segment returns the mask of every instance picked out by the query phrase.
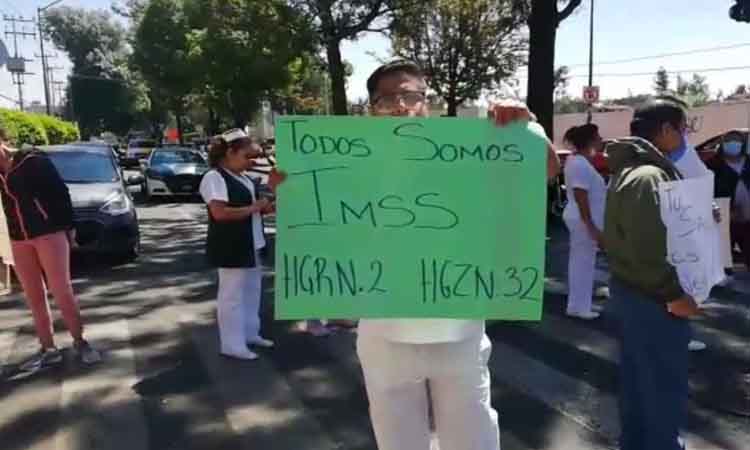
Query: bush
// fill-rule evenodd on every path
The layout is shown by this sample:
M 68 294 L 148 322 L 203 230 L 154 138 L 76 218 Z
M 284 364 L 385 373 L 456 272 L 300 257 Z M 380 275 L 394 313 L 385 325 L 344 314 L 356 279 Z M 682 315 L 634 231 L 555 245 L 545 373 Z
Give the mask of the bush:
M 69 122 L 66 122 L 54 117 L 40 114 L 35 116 L 43 126 L 46 132 L 48 139 L 50 145 L 64 144 L 80 139 L 77 126 Z
M 81 139 L 78 128 L 74 123 L 63 121 L 54 117 L 40 114 L 34 114 L 0 108 L 0 124 L 7 132 L 13 144 L 20 147 L 25 144 L 34 145 L 62 144 Z

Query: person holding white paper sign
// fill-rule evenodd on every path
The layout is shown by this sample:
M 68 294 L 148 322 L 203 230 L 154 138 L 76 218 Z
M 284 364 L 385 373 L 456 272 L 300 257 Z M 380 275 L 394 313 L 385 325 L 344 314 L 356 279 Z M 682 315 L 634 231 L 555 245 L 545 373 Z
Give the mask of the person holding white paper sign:
M 621 450 L 683 450 L 679 432 L 686 426 L 688 387 L 688 344 L 691 334 L 688 318 L 700 313 L 697 304 L 682 288 L 676 269 L 667 260 L 667 229 L 661 217 L 659 187 L 661 183 L 680 180 L 682 176 L 668 156 L 681 148 L 686 127 L 686 112 L 679 106 L 669 102 L 660 101 L 636 110 L 631 126 L 631 133 L 634 137 L 615 141 L 606 148 L 613 174 L 608 190 L 604 235 L 612 276 L 610 282 L 613 302 L 620 320 L 620 385 Z
M 563 213 L 563 218 L 570 235 L 570 245 L 568 271 L 569 289 L 568 300 L 566 312 L 568 316 L 586 320 L 596 319 L 600 316 L 599 312 L 592 310 L 593 291 L 597 249 L 603 249 L 603 230 L 606 190 L 606 184 L 603 178 L 597 171 L 592 162 L 594 155 L 604 146 L 596 124 L 587 124 L 569 129 L 565 135 L 565 140 L 574 146 L 574 153 L 566 162 L 564 171 L 568 202 Z

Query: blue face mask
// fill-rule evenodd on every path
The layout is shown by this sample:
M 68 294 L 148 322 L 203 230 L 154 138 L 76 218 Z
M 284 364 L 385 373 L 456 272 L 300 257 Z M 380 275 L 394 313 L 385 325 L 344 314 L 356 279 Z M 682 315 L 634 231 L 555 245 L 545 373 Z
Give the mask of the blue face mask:
M 743 144 L 740 142 L 734 141 L 731 141 L 723 143 L 722 148 L 724 154 L 731 157 L 736 157 L 742 154 L 742 150 Z
M 671 153 L 667 154 L 667 158 L 671 160 L 672 162 L 676 162 L 682 158 L 688 150 L 689 146 L 687 134 L 683 134 L 681 140 L 680 147 Z

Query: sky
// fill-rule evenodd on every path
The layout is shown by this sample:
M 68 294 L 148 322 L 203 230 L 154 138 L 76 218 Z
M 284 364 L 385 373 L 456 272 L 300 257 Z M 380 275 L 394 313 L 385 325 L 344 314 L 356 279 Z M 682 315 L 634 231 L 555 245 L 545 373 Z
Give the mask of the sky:
M 594 84 L 600 86 L 602 99 L 653 92 L 654 73 L 662 66 L 670 72 L 685 71 L 682 76 L 690 79 L 694 70 L 722 69 L 700 73 L 705 76 L 714 94 L 721 90 L 726 94 L 731 93 L 737 85 L 750 83 L 750 24 L 740 24 L 729 19 L 728 10 L 734 0 L 595 0 Z M 556 66 L 567 65 L 572 68 L 568 94 L 580 97 L 583 86 L 587 84 L 589 35 L 589 8 L 592 0 L 584 0 L 582 5 L 572 17 L 562 23 L 558 31 Z M 376 57 L 388 58 L 391 43 L 380 35 L 368 34 L 353 42 L 345 42 L 342 48 L 343 57 L 354 65 L 354 73 L 347 84 L 350 100 L 367 97 L 365 80 L 379 64 Z M 33 17 L 37 7 L 47 4 L 49 0 L 0 0 L 0 14 Z M 40 63 L 36 57 L 34 62 L 27 64 L 27 70 L 37 75 L 27 77 L 24 93 L 26 103 L 44 98 Z M 0 71 L 0 95 L 17 99 L 17 87 L 12 85 L 9 73 L 3 67 Z M 78 7 L 109 9 L 112 0 L 65 0 L 62 4 Z M 598 64 L 614 61 L 706 49 L 713 50 L 684 55 L 613 64 Z M 39 53 L 39 40 L 27 39 L 19 42 L 19 50 L 27 58 Z M 55 75 L 61 80 L 71 66 L 61 51 L 52 52 L 59 56 L 49 63 L 64 68 Z M 525 69 L 520 69 L 517 75 L 523 96 L 527 82 Z M 12 54 L 12 41 L 0 35 Z M 0 97 L 0 106 L 11 106 L 10 102 Z M 747 68 L 732 70 L 726 68 L 747 66 Z M 716 50 L 720 47 L 735 47 L 731 49 Z M 672 72 L 672 83 L 677 74 Z

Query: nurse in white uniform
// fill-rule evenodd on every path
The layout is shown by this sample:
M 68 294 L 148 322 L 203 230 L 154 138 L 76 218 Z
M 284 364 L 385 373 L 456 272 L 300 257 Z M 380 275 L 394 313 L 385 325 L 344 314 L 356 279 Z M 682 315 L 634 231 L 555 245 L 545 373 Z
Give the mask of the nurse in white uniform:
M 258 251 L 266 246 L 263 231 L 262 214 L 270 212 L 272 207 L 269 201 L 258 197 L 255 182 L 245 173 L 262 154 L 262 150 L 242 130 L 234 129 L 219 135 L 209 149 L 209 161 L 212 168 L 204 177 L 200 186 L 200 193 L 208 207 L 209 221 L 207 240 L 207 251 L 209 263 L 218 269 L 219 282 L 217 307 L 221 354 L 227 357 L 244 360 L 252 360 L 258 357 L 248 346 L 272 348 L 273 342 L 261 337 L 259 313 L 262 275 Z
M 564 173 L 568 201 L 562 216 L 570 234 L 570 246 L 568 272 L 568 280 L 569 292 L 566 312 L 568 316 L 591 321 L 599 317 L 599 312 L 593 310 L 592 303 L 596 257 L 598 249 L 602 248 L 602 234 L 606 196 L 606 184 L 603 178 L 596 170 L 592 163 L 593 155 L 604 145 L 596 125 L 588 124 L 568 129 L 564 139 L 574 147 L 574 153 L 566 160 Z

